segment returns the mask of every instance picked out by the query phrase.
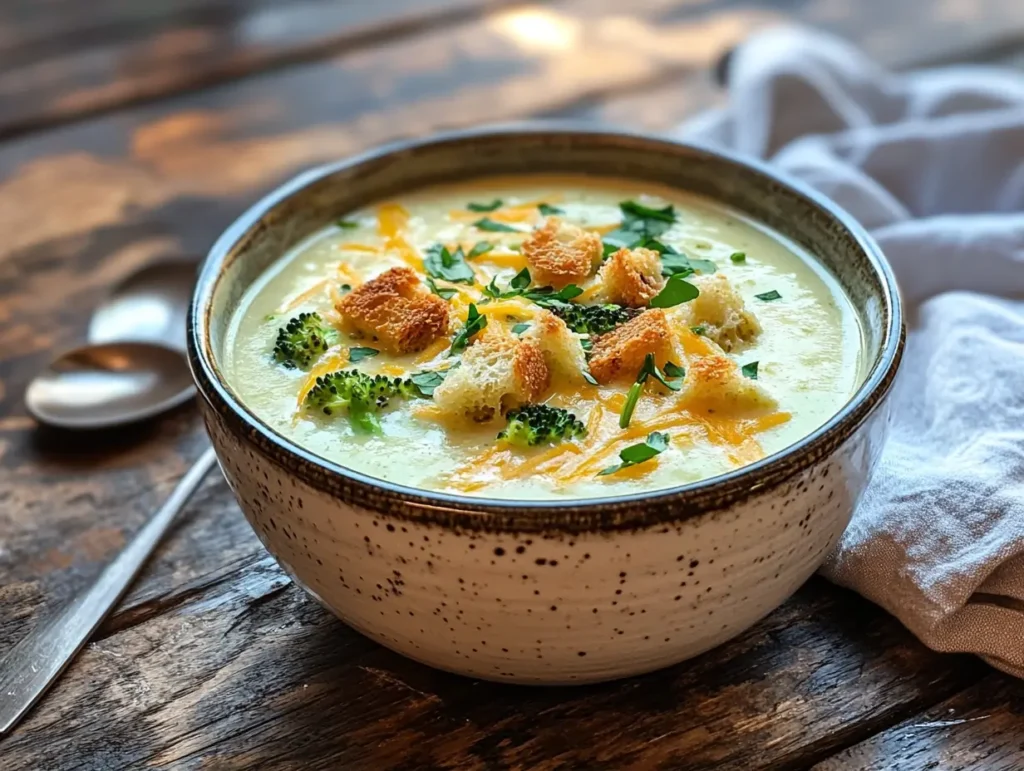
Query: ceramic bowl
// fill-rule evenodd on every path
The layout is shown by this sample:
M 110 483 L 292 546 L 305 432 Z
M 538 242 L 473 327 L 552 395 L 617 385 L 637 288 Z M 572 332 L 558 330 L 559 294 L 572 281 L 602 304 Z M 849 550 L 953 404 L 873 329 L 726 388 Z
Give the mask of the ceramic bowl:
M 720 153 L 660 138 L 590 127 L 541 125 L 485 128 L 393 145 L 300 175 L 251 208 L 216 242 L 201 273 L 190 316 L 189 352 L 204 417 L 225 476 L 259 539 L 299 584 L 346 623 L 387 647 L 432 666 L 484 679 L 547 684 L 601 681 L 649 671 L 687 659 L 731 639 L 781 604 L 817 569 L 844 529 L 881 451 L 889 421 L 888 396 L 904 345 L 900 303 L 893 276 L 878 248 L 857 224 L 822 196 L 761 166 Z M 830 421 L 795 445 L 735 472 L 675 488 L 573 503 L 502 501 L 426 491 L 373 478 L 315 456 L 274 431 L 249 412 L 225 380 L 219 367 L 228 319 L 245 290 L 261 272 L 299 241 L 356 207 L 425 186 L 493 174 L 524 174 L 538 171 L 594 174 L 646 180 L 701 194 L 738 210 L 804 246 L 836 277 L 859 313 L 864 343 L 864 383 Z

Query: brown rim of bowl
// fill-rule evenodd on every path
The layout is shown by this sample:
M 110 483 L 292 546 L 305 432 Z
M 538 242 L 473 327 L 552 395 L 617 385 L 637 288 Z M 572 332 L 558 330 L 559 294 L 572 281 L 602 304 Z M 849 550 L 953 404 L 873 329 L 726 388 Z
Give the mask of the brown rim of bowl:
M 188 320 L 189 361 L 200 395 L 238 437 L 255 445 L 263 455 L 310 486 L 352 505 L 377 510 L 398 518 L 472 531 L 580 533 L 599 530 L 632 529 L 676 522 L 727 507 L 780 484 L 829 455 L 861 426 L 889 391 L 902 355 L 904 334 L 900 296 L 893 273 L 874 240 L 850 215 L 820 193 L 757 162 L 715 149 L 682 142 L 654 134 L 560 122 L 497 125 L 443 133 L 424 139 L 396 142 L 302 173 L 260 200 L 234 222 L 214 244 L 201 269 Z M 622 495 L 576 500 L 512 500 L 477 497 L 420 489 L 378 479 L 317 456 L 274 431 L 245 408 L 226 385 L 216 365 L 209 337 L 209 313 L 223 267 L 232 257 L 232 249 L 253 230 L 268 211 L 302 189 L 330 175 L 399 153 L 468 140 L 553 136 L 560 137 L 571 134 L 631 140 L 677 151 L 681 148 L 765 176 L 841 224 L 866 257 L 883 291 L 884 334 L 878 355 L 864 381 L 847 403 L 820 427 L 793 444 L 754 463 L 714 477 L 678 486 Z

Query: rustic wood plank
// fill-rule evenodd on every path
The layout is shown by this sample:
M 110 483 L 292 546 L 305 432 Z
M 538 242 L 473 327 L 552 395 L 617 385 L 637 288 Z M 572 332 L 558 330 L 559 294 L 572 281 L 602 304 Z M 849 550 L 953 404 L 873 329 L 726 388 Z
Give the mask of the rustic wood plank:
M 431 670 L 382 649 L 333 620 L 268 564 L 170 611 L 92 644 L 68 673 L 57 698 L 48 699 L 4 744 L 5 769 L 97 767 L 401 769 L 405 768 L 554 769 L 746 769 L 801 768 L 976 679 L 982 665 L 964 658 L 929 655 L 901 628 L 868 603 L 815 580 L 768 620 L 718 651 L 666 671 L 605 686 L 543 689 L 486 684 Z
M 687 89 L 722 49 L 774 17 L 741 4 L 679 14 L 680 0 L 637 0 L 624 36 L 618 0 L 565 1 L 538 15 L 500 14 L 326 62 L 311 64 L 61 128 L 0 146 L 0 373 L 0 616 L 0 651 L 97 569 L 169 488 L 203 441 L 193 412 L 185 408 L 147 430 L 77 441 L 35 432 L 20 403 L 23 386 L 54 348 L 73 343 L 83 332 L 88 310 L 117 278 L 160 255 L 198 255 L 248 202 L 295 170 L 401 135 L 480 121 L 568 111 L 608 94 L 630 95 L 645 87 L 663 88 L 666 103 Z M 117 616 L 103 630 L 104 641 L 127 640 L 115 653 L 133 659 L 177 633 L 173 658 L 156 665 L 167 696 L 197 688 L 231 660 L 218 658 L 213 669 L 196 669 L 180 658 L 220 655 L 218 635 L 242 635 L 254 651 L 247 674 L 273 678 L 281 653 L 251 640 L 304 617 L 293 590 L 277 593 L 279 579 L 219 481 L 212 480 Z M 837 735 L 848 743 L 951 692 L 962 683 L 945 659 L 912 645 L 885 650 L 903 632 L 876 610 L 873 644 L 859 644 L 861 630 L 844 623 L 846 600 L 796 604 L 768 622 L 763 635 L 808 613 L 819 641 L 803 638 L 823 667 L 833 646 L 846 651 L 840 682 L 826 681 L 829 700 L 811 693 L 786 730 L 803 735 L 801 720 L 821 726 L 806 739 L 779 738 L 763 725 L 754 739 L 778 741 L 777 766 L 793 757 L 817 759 L 840 747 L 825 737 L 836 725 L 812 713 L 854 698 L 860 705 Z M 135 721 L 151 719 L 128 699 L 120 722 L 105 723 L 101 713 L 69 730 L 98 733 L 103 741 L 130 742 Z M 285 637 L 297 653 L 281 676 L 298 678 L 319 670 L 328 683 L 349 664 L 332 658 L 325 670 L 307 669 L 305 637 Z M 259 607 L 271 620 L 251 633 L 243 620 L 229 633 L 220 625 L 223 608 L 239 610 L 273 592 Z M 66 718 L 98 696 L 87 690 L 58 691 L 43 706 Z M 180 752 L 205 740 L 188 705 L 192 745 L 171 734 L 159 752 Z M 559 738 L 551 732 L 530 754 L 557 768 Z M 475 705 L 455 718 L 429 711 L 424 720 L 456 728 L 488 705 Z M 643 734 L 651 741 L 680 725 L 667 710 Z M 941 40 L 951 24 L 917 19 L 917 36 Z M 874 0 L 853 11 L 864 29 L 882 23 Z M 530 692 L 519 706 L 576 717 Z M 759 677 L 781 662 L 781 654 L 744 659 Z M 116 682 L 123 693 L 101 697 L 108 707 L 134 692 L 129 667 Z M 776 698 L 754 690 L 746 714 L 751 720 Z M 321 646 L 327 653 L 346 632 L 320 616 L 311 625 L 332 624 Z M 384 663 L 371 669 L 404 673 L 409 664 L 371 648 Z M 426 672 L 450 684 L 439 688 L 457 702 L 466 681 Z M 254 697 L 242 687 L 223 707 L 242 712 Z M 701 659 L 707 689 L 713 684 L 717 653 Z M 276 727 L 245 724 L 245 743 Z M 304 726 L 292 740 L 328 741 Z M 692 735 L 672 753 L 697 753 Z M 323 703 L 338 712 L 346 702 L 336 694 Z M 688 692 L 692 679 L 683 678 L 672 698 Z M 727 697 L 718 691 L 702 708 L 711 709 Z M 253 752 L 239 738 L 228 753 Z M 352 681 L 365 691 L 371 681 L 365 673 Z M 471 743 L 501 741 L 497 731 Z M 699 726 L 701 713 L 690 709 L 687 720 Z M 89 681 L 89 658 L 76 676 Z M 123 728 L 121 737 L 108 736 L 109 724 Z M 182 714 L 168 712 L 160 720 L 182 721 Z M 512 721 L 520 737 L 533 729 Z M 663 681 L 654 677 L 641 681 L 651 689 Z M 436 735 L 433 753 L 447 753 Z M 53 721 L 42 740 L 59 731 Z M 501 688 L 487 699 L 505 699 Z M 613 726 L 596 723 L 610 737 Z M 104 748 L 93 755 L 102 767 Z
M 453 24 L 502 7 L 537 14 L 524 0 L 391 0 L 386 3 L 353 3 L 342 0 L 306 0 L 284 4 L 261 0 L 172 0 L 158 4 L 114 0 L 85 4 L 66 0 L 53 0 L 0 16 L 0 139 L 133 104 L 341 52 L 363 49 L 437 24 Z M 940 0 L 911 0 L 898 4 L 873 1 L 840 6 L 830 0 L 677 0 L 663 3 L 657 22 L 671 25 L 717 13 L 753 26 L 792 17 L 847 35 L 890 62 L 966 58 L 978 47 L 1003 47 L 1024 38 L 1024 15 L 1015 0 L 984 0 L 956 5 Z M 614 46 L 623 38 L 653 41 L 652 32 L 664 37 L 664 30 L 649 30 L 650 3 L 630 8 L 631 18 L 617 14 Z M 593 13 L 608 13 L 609 5 L 593 0 Z M 552 5 L 557 17 L 563 4 Z M 547 40 L 542 29 L 535 41 Z
M 992 674 L 979 683 L 917 715 L 816 765 L 813 771 L 881 771 L 886 768 L 904 771 L 967 771 L 974 768 L 989 771 L 1018 771 L 1024 767 L 1024 689 L 1019 681 L 1005 675 Z
M 390 0 L 385 3 L 308 0 L 283 4 L 269 0 L 173 0 L 157 3 L 111 0 L 86 4 L 71 0 L 53 0 L 0 14 L 0 137 L 12 136 L 133 103 L 193 89 L 341 51 L 367 47 L 437 24 L 449 24 L 468 19 L 486 10 L 517 4 L 523 0 Z

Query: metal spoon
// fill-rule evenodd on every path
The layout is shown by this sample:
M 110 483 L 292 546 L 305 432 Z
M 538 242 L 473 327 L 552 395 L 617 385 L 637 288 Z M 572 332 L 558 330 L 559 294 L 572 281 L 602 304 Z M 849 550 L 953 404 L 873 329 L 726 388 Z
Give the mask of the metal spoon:
M 152 343 L 124 342 L 86 346 L 60 356 L 28 386 L 25 402 L 32 414 L 45 423 L 76 429 L 112 427 L 150 418 L 190 399 L 195 391 L 184 358 L 176 351 Z M 216 460 L 212 447 L 207 449 L 180 481 L 164 505 L 92 584 L 54 617 L 37 627 L 0 660 L 0 737 L 10 731 L 52 685 L 125 592 L 172 523 Z M 129 306 L 124 294 L 104 307 Z

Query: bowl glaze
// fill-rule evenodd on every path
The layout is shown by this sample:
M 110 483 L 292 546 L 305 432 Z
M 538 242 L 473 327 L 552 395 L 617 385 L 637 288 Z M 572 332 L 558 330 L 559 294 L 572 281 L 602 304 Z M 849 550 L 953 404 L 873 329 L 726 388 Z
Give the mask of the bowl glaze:
M 259 539 L 298 583 L 346 623 L 380 643 L 426 664 L 475 677 L 524 683 L 587 683 L 642 673 L 687 659 L 730 639 L 773 610 L 815 571 L 840 536 L 870 476 L 889 429 L 888 394 L 900 360 L 904 336 L 898 291 L 890 269 L 873 241 L 849 216 L 815 192 L 755 163 L 658 137 L 592 127 L 543 124 L 480 128 L 390 146 L 303 174 L 253 206 L 215 244 L 202 269 L 189 319 L 189 354 L 204 417 L 225 476 Z M 260 422 L 238 399 L 217 366 L 230 314 L 246 289 L 265 268 L 305 237 L 354 208 L 420 187 L 481 176 L 538 172 L 584 173 L 647 180 L 707 196 L 751 217 L 803 246 L 833 274 L 854 303 L 863 330 L 865 371 L 862 386 L 831 420 L 793 446 L 742 469 L 693 484 L 627 496 L 567 502 L 512 502 L 431 492 L 378 480 L 314 456 Z

